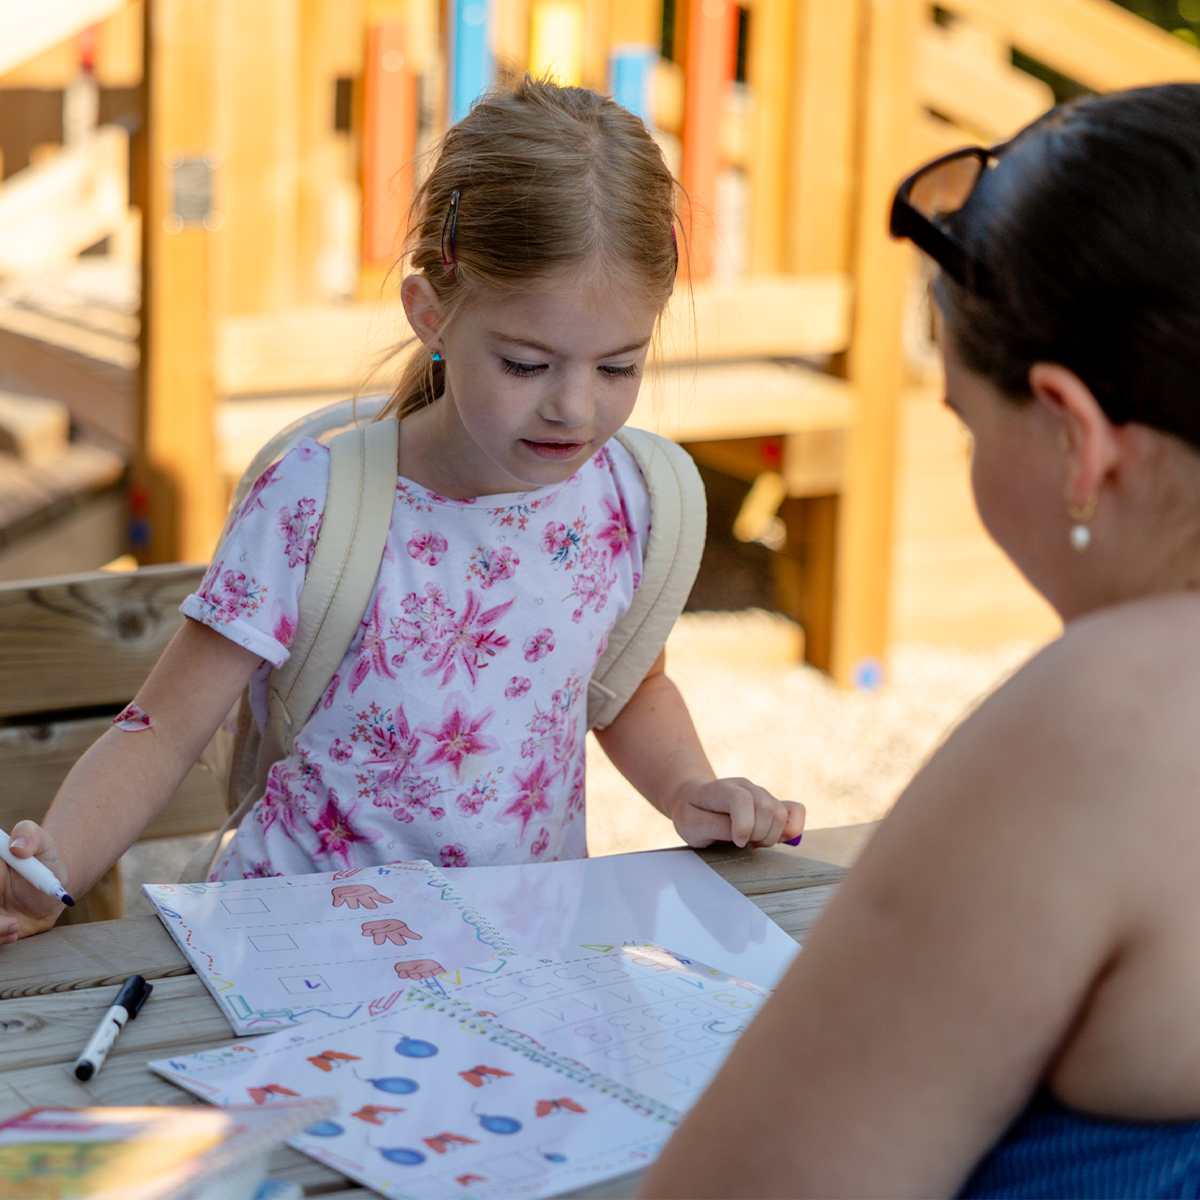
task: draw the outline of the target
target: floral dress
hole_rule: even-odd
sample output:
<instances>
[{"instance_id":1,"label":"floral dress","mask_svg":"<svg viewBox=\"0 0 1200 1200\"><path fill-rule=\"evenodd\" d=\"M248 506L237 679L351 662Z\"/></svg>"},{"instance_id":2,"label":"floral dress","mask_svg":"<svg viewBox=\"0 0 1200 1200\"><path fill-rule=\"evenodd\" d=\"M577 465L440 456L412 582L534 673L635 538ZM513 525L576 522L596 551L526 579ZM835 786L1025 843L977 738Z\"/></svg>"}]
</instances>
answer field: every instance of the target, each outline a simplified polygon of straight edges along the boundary
<instances>
[{"instance_id":1,"label":"floral dress","mask_svg":"<svg viewBox=\"0 0 1200 1200\"><path fill-rule=\"evenodd\" d=\"M487 865L584 857L587 853L584 814L587 683L615 622L627 611L639 581L650 514L646 485L633 458L614 440L566 482L523 493L451 501L400 477L378 578L362 624L330 686L296 739L293 754L271 766L264 795L246 816L210 879L302 873L420 858L445 866ZM250 689L256 713L263 722L268 671L287 660L297 621L298 600L322 520L330 477L328 448L306 438L260 478L237 513L198 591L184 600L182 611L264 658Z\"/></svg>"}]
</instances>

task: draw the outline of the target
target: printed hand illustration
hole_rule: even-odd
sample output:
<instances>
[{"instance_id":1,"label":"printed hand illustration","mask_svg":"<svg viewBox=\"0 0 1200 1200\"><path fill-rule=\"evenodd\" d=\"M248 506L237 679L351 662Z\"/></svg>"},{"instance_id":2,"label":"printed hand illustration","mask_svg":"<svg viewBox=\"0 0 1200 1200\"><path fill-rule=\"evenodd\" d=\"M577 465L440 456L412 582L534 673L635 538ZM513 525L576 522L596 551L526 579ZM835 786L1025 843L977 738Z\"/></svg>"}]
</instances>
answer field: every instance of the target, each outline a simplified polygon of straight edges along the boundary
<instances>
[{"instance_id":1,"label":"printed hand illustration","mask_svg":"<svg viewBox=\"0 0 1200 1200\"><path fill-rule=\"evenodd\" d=\"M421 979L442 974L446 971L442 965L432 959L419 959L398 962L393 966L400 979Z\"/></svg>"},{"instance_id":2,"label":"printed hand illustration","mask_svg":"<svg viewBox=\"0 0 1200 1200\"><path fill-rule=\"evenodd\" d=\"M370 884L353 884L334 887L332 890L333 908L345 904L349 909L365 908L373 910L380 904L390 904L392 900L378 893Z\"/></svg>"},{"instance_id":3,"label":"printed hand illustration","mask_svg":"<svg viewBox=\"0 0 1200 1200\"><path fill-rule=\"evenodd\" d=\"M376 946L389 942L399 946L404 946L407 940L423 940L421 936L410 929L403 920L396 919L382 919L363 923L362 928L362 935L372 937Z\"/></svg>"}]
</instances>

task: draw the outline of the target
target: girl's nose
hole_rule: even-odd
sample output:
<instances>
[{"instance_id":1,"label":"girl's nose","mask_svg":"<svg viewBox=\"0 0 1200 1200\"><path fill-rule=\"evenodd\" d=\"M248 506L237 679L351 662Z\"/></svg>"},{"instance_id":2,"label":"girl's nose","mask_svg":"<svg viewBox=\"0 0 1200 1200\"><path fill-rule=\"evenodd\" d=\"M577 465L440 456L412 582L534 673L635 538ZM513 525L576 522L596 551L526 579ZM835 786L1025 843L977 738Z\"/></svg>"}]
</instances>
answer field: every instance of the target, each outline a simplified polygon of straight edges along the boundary
<instances>
[{"instance_id":1,"label":"girl's nose","mask_svg":"<svg viewBox=\"0 0 1200 1200\"><path fill-rule=\"evenodd\" d=\"M564 377L543 405L542 414L545 419L572 428L586 424L592 417L594 409L591 393L591 380L568 375Z\"/></svg>"}]
</instances>

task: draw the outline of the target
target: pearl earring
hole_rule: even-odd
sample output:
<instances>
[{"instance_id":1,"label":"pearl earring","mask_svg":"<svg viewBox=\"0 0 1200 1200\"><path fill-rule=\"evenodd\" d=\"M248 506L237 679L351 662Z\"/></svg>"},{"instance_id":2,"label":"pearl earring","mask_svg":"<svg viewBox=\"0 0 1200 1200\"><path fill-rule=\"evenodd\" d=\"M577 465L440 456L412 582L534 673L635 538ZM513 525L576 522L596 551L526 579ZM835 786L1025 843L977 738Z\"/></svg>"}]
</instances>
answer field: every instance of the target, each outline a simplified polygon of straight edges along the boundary
<instances>
[{"instance_id":1,"label":"pearl earring","mask_svg":"<svg viewBox=\"0 0 1200 1200\"><path fill-rule=\"evenodd\" d=\"M1094 515L1097 504L1097 497L1091 496L1084 506L1080 507L1068 500L1067 505L1068 516L1075 522L1070 531L1069 536L1071 545L1077 552L1082 553L1089 547L1091 540L1091 534L1087 523Z\"/></svg>"}]
</instances>

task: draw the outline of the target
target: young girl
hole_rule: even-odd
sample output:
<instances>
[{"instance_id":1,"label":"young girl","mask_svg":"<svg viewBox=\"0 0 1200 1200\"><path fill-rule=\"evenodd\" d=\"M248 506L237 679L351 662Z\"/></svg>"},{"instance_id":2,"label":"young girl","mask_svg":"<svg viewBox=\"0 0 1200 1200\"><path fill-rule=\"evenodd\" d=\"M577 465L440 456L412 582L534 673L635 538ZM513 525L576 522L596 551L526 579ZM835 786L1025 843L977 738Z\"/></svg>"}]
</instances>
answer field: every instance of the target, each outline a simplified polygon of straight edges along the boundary
<instances>
[{"instance_id":1,"label":"young girl","mask_svg":"<svg viewBox=\"0 0 1200 1200\"><path fill-rule=\"evenodd\" d=\"M417 857L453 867L585 856L584 787L587 683L610 630L634 597L652 515L643 478L630 455L612 438L632 411L657 320L671 294L677 267L673 181L642 122L596 93L528 80L481 103L448 134L415 202L402 302L421 345L391 401L402 420L394 511L379 573L361 628L336 677L216 865L213 878L323 871ZM41 827L22 821L12 831L13 854L40 857L78 896L130 845L165 803L249 681L261 696L267 671L285 661L328 489L329 451L305 440L262 476L233 521L199 590L182 605L188 619L135 699L136 711L102 737L70 774ZM619 717L597 737L616 765L693 846L720 840L764 846L800 834L804 811L741 779L716 779L661 655ZM0 865L0 938L6 941L51 925L59 906Z\"/></svg>"}]
</instances>

